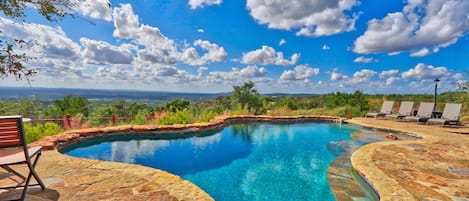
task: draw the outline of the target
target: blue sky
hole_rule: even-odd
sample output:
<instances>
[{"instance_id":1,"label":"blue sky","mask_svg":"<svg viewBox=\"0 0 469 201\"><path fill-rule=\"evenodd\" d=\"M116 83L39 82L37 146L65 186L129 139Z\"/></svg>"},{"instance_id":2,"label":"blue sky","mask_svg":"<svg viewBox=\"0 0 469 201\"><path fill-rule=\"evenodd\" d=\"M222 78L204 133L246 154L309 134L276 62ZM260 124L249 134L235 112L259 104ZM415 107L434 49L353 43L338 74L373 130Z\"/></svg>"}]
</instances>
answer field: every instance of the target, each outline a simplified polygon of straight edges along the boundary
<instances>
[{"instance_id":1,"label":"blue sky","mask_svg":"<svg viewBox=\"0 0 469 201\"><path fill-rule=\"evenodd\" d=\"M230 92L233 85L239 85L246 81L253 81L261 92L308 93L351 92L360 89L367 93L433 93L435 77L440 79L440 91L455 90L454 82L463 81L468 77L463 70L468 69L469 53L469 0L417 0L395 1L355 0L248 0L244 1L230 0L160 0L110 1L110 8L106 0L84 0L73 11L78 18L69 17L57 22L49 22L31 11L27 12L26 23L19 23L0 15L0 35L24 39L33 42L34 46L20 50L35 58L27 64L38 70L38 75L33 77L31 84L36 87L129 89L166 91L195 92ZM0 79L1 86L27 86L27 82L10 78Z\"/></svg>"}]
</instances>

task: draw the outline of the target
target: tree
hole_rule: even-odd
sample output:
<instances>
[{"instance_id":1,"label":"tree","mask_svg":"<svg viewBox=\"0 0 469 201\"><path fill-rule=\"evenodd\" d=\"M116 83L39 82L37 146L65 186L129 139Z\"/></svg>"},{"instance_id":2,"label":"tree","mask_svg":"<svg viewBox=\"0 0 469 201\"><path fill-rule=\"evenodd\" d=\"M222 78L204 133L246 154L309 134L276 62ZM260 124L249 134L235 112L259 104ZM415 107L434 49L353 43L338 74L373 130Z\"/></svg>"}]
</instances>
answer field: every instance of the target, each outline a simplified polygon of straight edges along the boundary
<instances>
[{"instance_id":1,"label":"tree","mask_svg":"<svg viewBox=\"0 0 469 201\"><path fill-rule=\"evenodd\" d=\"M181 111L188 108L190 104L190 102L186 100L182 99L177 99L170 102L167 102L165 106L167 111L175 112L177 111Z\"/></svg>"},{"instance_id":2,"label":"tree","mask_svg":"<svg viewBox=\"0 0 469 201\"><path fill-rule=\"evenodd\" d=\"M17 53L14 51L14 47L22 48L23 46L27 44L26 41L14 39L6 39L0 38L0 78L10 75L14 76L16 78L21 80L23 77L27 79L37 72L33 69L29 69L24 66L24 63L27 63L30 58L24 53Z\"/></svg>"},{"instance_id":3,"label":"tree","mask_svg":"<svg viewBox=\"0 0 469 201\"><path fill-rule=\"evenodd\" d=\"M40 118L40 116L42 109L42 104L36 96L35 98L31 99L27 99L23 100L18 104L17 108L18 110L17 114L19 114L25 117L36 119Z\"/></svg>"},{"instance_id":4,"label":"tree","mask_svg":"<svg viewBox=\"0 0 469 201\"><path fill-rule=\"evenodd\" d=\"M52 105L47 108L45 112L46 115L50 117L57 118L63 117L64 115L69 114L73 116L78 114L82 114L86 117L88 117L89 111L89 107L90 103L89 100L84 97L80 96L76 97L72 97L71 95L67 95L69 96L65 96L62 100L55 100Z\"/></svg>"},{"instance_id":5,"label":"tree","mask_svg":"<svg viewBox=\"0 0 469 201\"><path fill-rule=\"evenodd\" d=\"M25 20L25 10L32 8L49 21L57 21L68 15L73 17L73 8L77 7L81 0L76 1L72 0L0 0L0 11L6 16L15 19L22 18L23 23ZM36 72L36 70L25 65L32 58L23 53L18 53L15 49L24 47L25 46L33 45L32 42L25 41L20 39L0 36L0 78L8 77L10 75L20 80L24 78L29 81L29 77L33 76Z\"/></svg>"},{"instance_id":6,"label":"tree","mask_svg":"<svg viewBox=\"0 0 469 201\"><path fill-rule=\"evenodd\" d=\"M232 102L235 107L239 106L243 109L247 109L255 114L261 114L265 112L265 110L261 97L259 93L254 87L254 83L251 81L247 82L246 82L241 86L233 86L233 89L231 97Z\"/></svg>"},{"instance_id":7,"label":"tree","mask_svg":"<svg viewBox=\"0 0 469 201\"><path fill-rule=\"evenodd\" d=\"M73 8L77 7L81 1L63 0L2 0L0 3L0 9L4 15L13 18L25 18L25 9L30 8L36 9L35 10L49 21L57 21L61 19L67 15L73 16Z\"/></svg>"}]
</instances>

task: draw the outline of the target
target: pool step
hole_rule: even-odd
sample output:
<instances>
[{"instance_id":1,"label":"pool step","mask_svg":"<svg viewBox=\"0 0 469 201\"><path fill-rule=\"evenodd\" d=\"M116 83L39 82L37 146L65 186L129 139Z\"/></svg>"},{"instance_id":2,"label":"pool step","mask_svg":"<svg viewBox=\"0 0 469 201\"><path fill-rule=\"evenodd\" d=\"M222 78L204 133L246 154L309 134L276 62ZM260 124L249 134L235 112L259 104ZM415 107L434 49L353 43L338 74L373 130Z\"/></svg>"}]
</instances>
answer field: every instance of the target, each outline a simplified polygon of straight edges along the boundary
<instances>
[{"instance_id":1,"label":"pool step","mask_svg":"<svg viewBox=\"0 0 469 201\"><path fill-rule=\"evenodd\" d=\"M337 200L344 201L372 201L376 200L369 194L373 192L366 192L359 184L356 180L351 168L350 160L351 152L345 152L333 161L328 168L327 173L328 179L331 187Z\"/></svg>"}]
</instances>

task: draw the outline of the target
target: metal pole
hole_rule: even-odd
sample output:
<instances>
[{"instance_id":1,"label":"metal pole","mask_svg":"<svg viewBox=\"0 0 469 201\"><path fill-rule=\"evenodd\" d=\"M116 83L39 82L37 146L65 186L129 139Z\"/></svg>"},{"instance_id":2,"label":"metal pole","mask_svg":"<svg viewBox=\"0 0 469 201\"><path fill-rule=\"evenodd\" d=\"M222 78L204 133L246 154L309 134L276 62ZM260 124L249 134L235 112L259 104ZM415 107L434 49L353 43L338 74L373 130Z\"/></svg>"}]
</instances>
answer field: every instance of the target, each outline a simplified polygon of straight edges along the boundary
<instances>
[{"instance_id":1,"label":"metal pole","mask_svg":"<svg viewBox=\"0 0 469 201\"><path fill-rule=\"evenodd\" d=\"M433 81L435 82L435 86L434 101L434 105L433 112L436 112L437 100L437 92L438 82L441 81L437 78Z\"/></svg>"}]
</instances>

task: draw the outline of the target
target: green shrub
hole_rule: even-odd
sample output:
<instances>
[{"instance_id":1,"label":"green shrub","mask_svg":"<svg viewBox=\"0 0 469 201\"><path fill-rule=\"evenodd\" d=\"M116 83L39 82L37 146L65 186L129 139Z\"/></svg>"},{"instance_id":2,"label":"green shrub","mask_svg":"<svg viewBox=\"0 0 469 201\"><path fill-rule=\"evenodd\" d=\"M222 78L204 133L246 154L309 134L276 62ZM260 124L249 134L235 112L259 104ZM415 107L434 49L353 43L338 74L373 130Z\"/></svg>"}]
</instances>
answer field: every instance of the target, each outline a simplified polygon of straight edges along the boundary
<instances>
[{"instance_id":1,"label":"green shrub","mask_svg":"<svg viewBox=\"0 0 469 201\"><path fill-rule=\"evenodd\" d=\"M254 114L250 112L247 108L237 107L235 107L237 108L231 111L231 115L251 115Z\"/></svg>"},{"instance_id":2,"label":"green shrub","mask_svg":"<svg viewBox=\"0 0 469 201\"><path fill-rule=\"evenodd\" d=\"M101 106L103 107L98 107L94 109L92 113L90 115L91 125L93 126L108 125L112 117L112 107L108 106Z\"/></svg>"},{"instance_id":3,"label":"green shrub","mask_svg":"<svg viewBox=\"0 0 469 201\"><path fill-rule=\"evenodd\" d=\"M281 107L274 108L268 111L267 114L267 115L276 116L285 116L292 115L292 111L288 108L290 107L285 106L281 106Z\"/></svg>"},{"instance_id":4,"label":"green shrub","mask_svg":"<svg viewBox=\"0 0 469 201\"><path fill-rule=\"evenodd\" d=\"M315 108L308 110L296 110L291 112L290 115L319 115L332 116L336 116L345 117L345 112L346 114L347 107L343 106L345 107L338 107L329 109L327 108Z\"/></svg>"},{"instance_id":5,"label":"green shrub","mask_svg":"<svg viewBox=\"0 0 469 201\"><path fill-rule=\"evenodd\" d=\"M147 112L143 111L139 111L135 116L135 119L130 123L132 124L143 125L149 123L148 119L147 118L147 114L148 116Z\"/></svg>"},{"instance_id":6,"label":"green shrub","mask_svg":"<svg viewBox=\"0 0 469 201\"><path fill-rule=\"evenodd\" d=\"M46 136L50 136L58 134L62 132L63 132L63 130L60 125L57 124L52 122L47 122L44 124L39 123L34 125L30 124L24 124L25 133L26 137L26 141L28 144L32 142L36 141Z\"/></svg>"},{"instance_id":7,"label":"green shrub","mask_svg":"<svg viewBox=\"0 0 469 201\"><path fill-rule=\"evenodd\" d=\"M219 115L219 114L213 111L205 111L203 112L202 112L197 120L197 122L208 122L212 119Z\"/></svg>"},{"instance_id":8,"label":"green shrub","mask_svg":"<svg viewBox=\"0 0 469 201\"><path fill-rule=\"evenodd\" d=\"M163 116L158 119L158 124L163 125L182 124L187 124L194 123L194 119L193 117L188 110L184 110L180 111L172 112L167 115Z\"/></svg>"}]
</instances>

